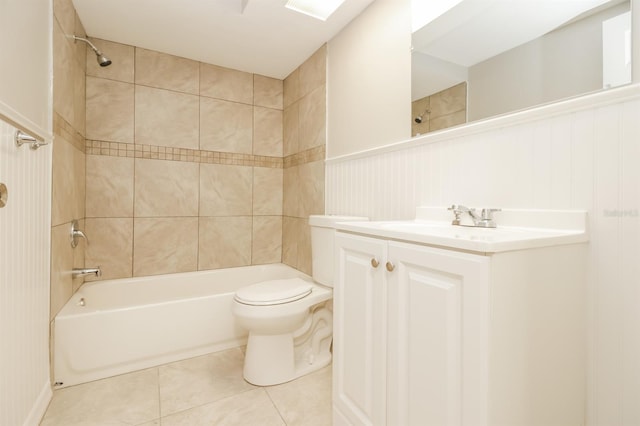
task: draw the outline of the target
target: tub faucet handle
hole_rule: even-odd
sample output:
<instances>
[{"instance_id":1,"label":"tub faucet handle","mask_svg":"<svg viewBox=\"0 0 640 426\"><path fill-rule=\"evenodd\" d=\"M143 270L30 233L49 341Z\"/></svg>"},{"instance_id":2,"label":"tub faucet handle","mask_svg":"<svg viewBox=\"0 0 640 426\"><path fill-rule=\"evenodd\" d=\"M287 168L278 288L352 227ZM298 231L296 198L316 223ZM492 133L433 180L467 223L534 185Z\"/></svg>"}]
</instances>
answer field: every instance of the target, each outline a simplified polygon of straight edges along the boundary
<instances>
[{"instance_id":1,"label":"tub faucet handle","mask_svg":"<svg viewBox=\"0 0 640 426\"><path fill-rule=\"evenodd\" d=\"M73 220L71 225L70 236L70 241L72 248L75 248L78 244L78 238L84 238L86 241L87 245L89 244L89 240L85 233L78 229L79 227L78 222L77 220Z\"/></svg>"}]
</instances>

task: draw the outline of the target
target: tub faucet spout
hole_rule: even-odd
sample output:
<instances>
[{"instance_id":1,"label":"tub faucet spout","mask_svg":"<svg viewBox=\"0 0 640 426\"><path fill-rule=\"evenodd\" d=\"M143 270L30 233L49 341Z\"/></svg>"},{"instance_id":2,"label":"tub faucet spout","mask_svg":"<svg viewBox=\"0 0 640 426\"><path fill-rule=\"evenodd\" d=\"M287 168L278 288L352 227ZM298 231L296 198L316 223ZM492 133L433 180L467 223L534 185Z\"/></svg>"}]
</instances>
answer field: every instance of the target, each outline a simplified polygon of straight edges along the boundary
<instances>
[{"instance_id":1,"label":"tub faucet spout","mask_svg":"<svg viewBox=\"0 0 640 426\"><path fill-rule=\"evenodd\" d=\"M81 276L92 275L92 274L96 276L96 277L100 277L102 274L100 266L93 268L73 268L72 273L72 277L75 278Z\"/></svg>"}]
</instances>

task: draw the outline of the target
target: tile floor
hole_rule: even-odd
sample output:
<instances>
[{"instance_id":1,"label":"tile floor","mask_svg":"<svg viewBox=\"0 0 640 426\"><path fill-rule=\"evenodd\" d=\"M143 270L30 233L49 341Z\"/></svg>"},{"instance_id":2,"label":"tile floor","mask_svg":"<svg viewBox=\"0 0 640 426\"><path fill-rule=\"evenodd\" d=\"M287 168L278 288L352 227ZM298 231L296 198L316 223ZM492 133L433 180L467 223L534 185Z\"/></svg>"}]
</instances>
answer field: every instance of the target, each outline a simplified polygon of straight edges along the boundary
<instances>
[{"instance_id":1,"label":"tile floor","mask_svg":"<svg viewBox=\"0 0 640 426\"><path fill-rule=\"evenodd\" d=\"M127 374L54 391L52 400L40 426L102 426L121 425L144 426L254 425L265 426L331 426L331 366L326 367L316 372L288 383L269 387L258 387L245 382L242 377L243 351L237 348L168 364Z\"/></svg>"}]
</instances>

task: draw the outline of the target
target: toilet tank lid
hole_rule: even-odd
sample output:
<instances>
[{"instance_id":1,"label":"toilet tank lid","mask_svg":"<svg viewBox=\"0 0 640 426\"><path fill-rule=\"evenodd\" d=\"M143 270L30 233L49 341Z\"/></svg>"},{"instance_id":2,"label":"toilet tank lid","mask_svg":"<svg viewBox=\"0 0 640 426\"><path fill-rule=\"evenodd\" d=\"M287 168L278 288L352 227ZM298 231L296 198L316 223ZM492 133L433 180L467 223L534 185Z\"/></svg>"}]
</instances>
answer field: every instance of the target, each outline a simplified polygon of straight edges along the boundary
<instances>
[{"instance_id":1,"label":"toilet tank lid","mask_svg":"<svg viewBox=\"0 0 640 426\"><path fill-rule=\"evenodd\" d=\"M238 290L235 295L235 299L241 303L251 305L271 305L291 302L303 298L312 292L313 284L310 282L300 278L293 278L289 279L285 279L264 281L244 287Z\"/></svg>"},{"instance_id":2,"label":"toilet tank lid","mask_svg":"<svg viewBox=\"0 0 640 426\"><path fill-rule=\"evenodd\" d=\"M339 215L309 215L309 224L312 226L320 227L335 228L335 224L339 222L367 221L369 221L368 217L355 216Z\"/></svg>"}]
</instances>

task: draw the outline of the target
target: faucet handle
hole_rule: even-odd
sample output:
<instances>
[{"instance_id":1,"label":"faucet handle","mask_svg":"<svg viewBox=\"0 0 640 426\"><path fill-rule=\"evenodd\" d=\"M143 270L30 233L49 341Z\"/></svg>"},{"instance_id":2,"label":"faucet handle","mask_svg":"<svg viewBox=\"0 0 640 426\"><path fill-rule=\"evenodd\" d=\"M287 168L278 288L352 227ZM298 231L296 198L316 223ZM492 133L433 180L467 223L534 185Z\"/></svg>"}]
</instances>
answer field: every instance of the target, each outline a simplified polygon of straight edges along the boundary
<instances>
[{"instance_id":1,"label":"faucet handle","mask_svg":"<svg viewBox=\"0 0 640 426\"><path fill-rule=\"evenodd\" d=\"M89 241L87 236L82 231L78 229L78 222L77 220L73 220L71 225L70 236L70 241L72 248L76 247L78 243L78 237L83 238L86 240L87 246L89 243Z\"/></svg>"},{"instance_id":2,"label":"faucet handle","mask_svg":"<svg viewBox=\"0 0 640 426\"><path fill-rule=\"evenodd\" d=\"M460 225L460 216L462 212L459 208L459 206L454 204L447 209L447 210L452 211L455 217L453 221L452 220L452 225Z\"/></svg>"},{"instance_id":3,"label":"faucet handle","mask_svg":"<svg viewBox=\"0 0 640 426\"><path fill-rule=\"evenodd\" d=\"M493 220L493 213L501 211L501 209L499 208L483 208L481 212L481 218L484 220Z\"/></svg>"}]
</instances>

